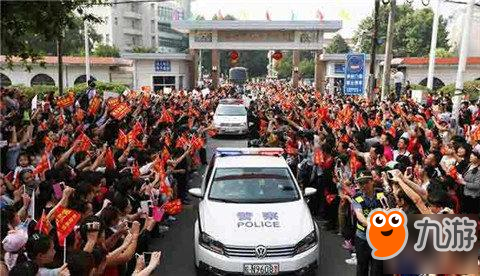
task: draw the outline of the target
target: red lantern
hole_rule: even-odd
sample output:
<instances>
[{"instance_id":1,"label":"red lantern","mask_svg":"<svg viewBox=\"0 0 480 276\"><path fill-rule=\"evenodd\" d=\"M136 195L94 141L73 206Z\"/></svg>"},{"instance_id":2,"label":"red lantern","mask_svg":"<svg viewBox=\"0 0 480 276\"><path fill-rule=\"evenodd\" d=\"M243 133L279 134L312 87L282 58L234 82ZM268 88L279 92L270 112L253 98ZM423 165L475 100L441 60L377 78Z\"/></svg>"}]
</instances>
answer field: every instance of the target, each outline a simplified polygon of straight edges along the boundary
<instances>
[{"instance_id":1,"label":"red lantern","mask_svg":"<svg viewBox=\"0 0 480 276\"><path fill-rule=\"evenodd\" d=\"M278 60L282 59L283 55L281 51L275 51L272 56L273 59Z\"/></svg>"},{"instance_id":2,"label":"red lantern","mask_svg":"<svg viewBox=\"0 0 480 276\"><path fill-rule=\"evenodd\" d=\"M237 51L232 51L230 54L231 61L232 60L237 60L239 57L239 55Z\"/></svg>"}]
</instances>

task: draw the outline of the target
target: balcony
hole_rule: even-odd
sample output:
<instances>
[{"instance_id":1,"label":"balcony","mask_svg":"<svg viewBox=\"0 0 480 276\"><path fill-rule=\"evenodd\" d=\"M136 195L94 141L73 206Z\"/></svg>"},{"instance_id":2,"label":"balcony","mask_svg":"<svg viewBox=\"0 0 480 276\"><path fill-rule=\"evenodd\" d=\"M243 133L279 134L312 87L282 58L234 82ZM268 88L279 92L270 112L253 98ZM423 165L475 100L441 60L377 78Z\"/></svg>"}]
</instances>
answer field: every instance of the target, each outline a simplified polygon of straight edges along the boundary
<instances>
[{"instance_id":1,"label":"balcony","mask_svg":"<svg viewBox=\"0 0 480 276\"><path fill-rule=\"evenodd\" d=\"M135 35L141 35L139 36L143 35L142 30L140 29L136 29L129 27L125 27L123 28L123 32L124 34Z\"/></svg>"},{"instance_id":2,"label":"balcony","mask_svg":"<svg viewBox=\"0 0 480 276\"><path fill-rule=\"evenodd\" d=\"M136 12L128 10L129 11L125 11L124 10L123 15L125 18L129 18L142 19L142 14L140 12Z\"/></svg>"}]
</instances>

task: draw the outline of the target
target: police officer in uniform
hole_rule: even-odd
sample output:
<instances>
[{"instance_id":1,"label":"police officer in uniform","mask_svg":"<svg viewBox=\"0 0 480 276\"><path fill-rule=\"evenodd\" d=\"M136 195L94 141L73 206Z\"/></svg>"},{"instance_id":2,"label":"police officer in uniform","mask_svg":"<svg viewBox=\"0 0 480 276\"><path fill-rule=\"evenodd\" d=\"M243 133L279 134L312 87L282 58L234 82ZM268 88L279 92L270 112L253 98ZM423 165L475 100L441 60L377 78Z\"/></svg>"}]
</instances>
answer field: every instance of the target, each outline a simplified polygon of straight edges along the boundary
<instances>
[{"instance_id":1,"label":"police officer in uniform","mask_svg":"<svg viewBox=\"0 0 480 276\"><path fill-rule=\"evenodd\" d=\"M367 171L362 171L357 174L356 182L358 183L360 189L353 199L353 205L357 220L355 245L357 257L357 276L379 275L383 275L383 265L382 261L373 259L371 254L372 250L367 241L366 235L367 225L367 219L370 212L377 208L382 208L380 199L384 196L383 192L374 188L374 181L371 172Z\"/></svg>"}]
</instances>

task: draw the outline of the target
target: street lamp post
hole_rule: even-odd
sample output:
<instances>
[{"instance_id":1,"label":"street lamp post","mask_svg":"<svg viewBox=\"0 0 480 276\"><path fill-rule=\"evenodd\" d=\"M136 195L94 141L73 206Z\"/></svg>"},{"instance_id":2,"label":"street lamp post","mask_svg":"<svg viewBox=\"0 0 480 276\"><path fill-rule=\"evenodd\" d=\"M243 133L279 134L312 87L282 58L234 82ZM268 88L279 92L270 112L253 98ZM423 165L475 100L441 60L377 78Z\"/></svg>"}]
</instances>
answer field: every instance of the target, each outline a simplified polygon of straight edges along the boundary
<instances>
[{"instance_id":1,"label":"street lamp post","mask_svg":"<svg viewBox=\"0 0 480 276\"><path fill-rule=\"evenodd\" d=\"M390 4L391 6L388 19L387 36L386 46L385 53L385 58L383 70L382 83L381 96L381 100L384 100L387 95L387 92L389 92L390 82L390 71L392 55L393 34L395 18L396 0L390 0Z\"/></svg>"},{"instance_id":2,"label":"street lamp post","mask_svg":"<svg viewBox=\"0 0 480 276\"><path fill-rule=\"evenodd\" d=\"M437 39L439 20L439 14L440 4L441 0L435 0L437 1L435 11L434 9L433 22L432 33L430 50L429 61L428 73L427 82L427 88L431 89L432 91L433 87L433 84L434 72L436 49Z\"/></svg>"},{"instance_id":3,"label":"street lamp post","mask_svg":"<svg viewBox=\"0 0 480 276\"><path fill-rule=\"evenodd\" d=\"M86 72L85 77L86 75L86 79L87 85L90 78L90 69L89 52L89 48L88 29L88 25L86 19L84 22L84 33L85 59L85 68Z\"/></svg>"},{"instance_id":4,"label":"street lamp post","mask_svg":"<svg viewBox=\"0 0 480 276\"><path fill-rule=\"evenodd\" d=\"M466 10L464 17L463 26L464 26L462 34L457 72L455 84L455 93L452 99L453 103L453 117L458 123L458 116L463 90L463 74L466 68L466 65L468 54L469 39L470 29L473 20L472 19L473 7L475 3L475 0L468 0Z\"/></svg>"}]
</instances>

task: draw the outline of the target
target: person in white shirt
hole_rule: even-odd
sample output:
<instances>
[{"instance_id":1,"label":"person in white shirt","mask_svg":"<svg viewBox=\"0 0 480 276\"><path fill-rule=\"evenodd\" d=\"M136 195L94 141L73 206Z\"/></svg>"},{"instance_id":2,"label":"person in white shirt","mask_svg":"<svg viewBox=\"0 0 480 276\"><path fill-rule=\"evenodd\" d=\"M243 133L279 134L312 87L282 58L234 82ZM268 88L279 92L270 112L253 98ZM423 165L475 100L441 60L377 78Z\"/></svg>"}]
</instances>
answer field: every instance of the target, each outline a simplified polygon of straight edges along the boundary
<instances>
[{"instance_id":1,"label":"person in white shirt","mask_svg":"<svg viewBox=\"0 0 480 276\"><path fill-rule=\"evenodd\" d=\"M395 87L396 99L399 100L400 98L402 87L404 80L404 74L400 71L398 69L394 68L392 71L393 75L392 77L394 82Z\"/></svg>"}]
</instances>

